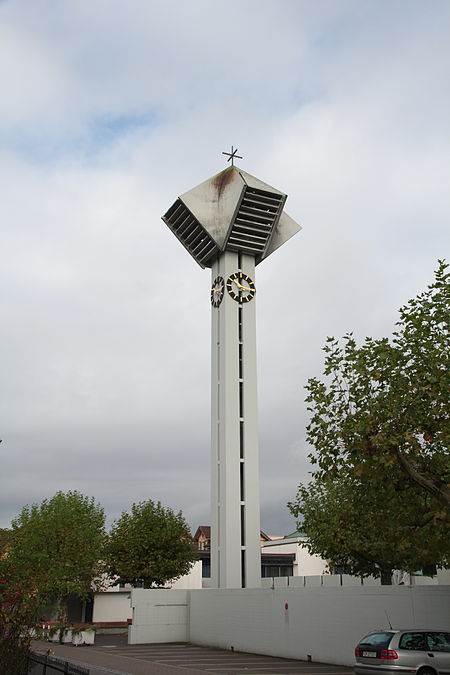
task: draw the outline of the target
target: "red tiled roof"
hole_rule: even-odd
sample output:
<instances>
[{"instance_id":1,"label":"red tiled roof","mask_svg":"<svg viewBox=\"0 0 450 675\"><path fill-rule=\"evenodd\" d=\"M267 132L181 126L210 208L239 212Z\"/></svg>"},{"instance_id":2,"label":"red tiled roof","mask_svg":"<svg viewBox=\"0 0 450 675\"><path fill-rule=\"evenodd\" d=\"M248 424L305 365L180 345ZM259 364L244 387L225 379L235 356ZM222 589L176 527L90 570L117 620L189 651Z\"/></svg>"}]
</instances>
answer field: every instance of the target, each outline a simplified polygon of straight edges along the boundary
<instances>
[{"instance_id":1,"label":"red tiled roof","mask_svg":"<svg viewBox=\"0 0 450 675\"><path fill-rule=\"evenodd\" d=\"M196 532L194 536L194 540L198 539L200 535L203 535L206 539L210 539L211 537L211 527L209 526L202 525L198 527Z\"/></svg>"},{"instance_id":2,"label":"red tiled roof","mask_svg":"<svg viewBox=\"0 0 450 675\"><path fill-rule=\"evenodd\" d=\"M199 525L193 539L197 540L201 534L207 539L211 539L211 527L208 525ZM271 537L261 530L260 533L260 537L265 541L271 541Z\"/></svg>"}]
</instances>

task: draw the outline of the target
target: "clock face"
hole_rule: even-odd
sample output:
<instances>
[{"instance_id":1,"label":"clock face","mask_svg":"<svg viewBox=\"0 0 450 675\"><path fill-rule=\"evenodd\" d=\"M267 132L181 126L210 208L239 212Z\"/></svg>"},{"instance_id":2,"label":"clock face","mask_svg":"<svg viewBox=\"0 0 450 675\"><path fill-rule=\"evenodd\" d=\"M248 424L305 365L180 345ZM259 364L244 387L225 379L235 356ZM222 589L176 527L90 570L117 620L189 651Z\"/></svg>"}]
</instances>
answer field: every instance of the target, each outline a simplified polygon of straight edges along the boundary
<instances>
[{"instance_id":1,"label":"clock face","mask_svg":"<svg viewBox=\"0 0 450 675\"><path fill-rule=\"evenodd\" d=\"M233 299L241 304L248 302L253 299L256 293L255 285L252 279L247 275L241 272L236 272L229 276L226 284L228 292Z\"/></svg>"},{"instance_id":2,"label":"clock face","mask_svg":"<svg viewBox=\"0 0 450 675\"><path fill-rule=\"evenodd\" d=\"M217 276L212 285L211 292L211 302L214 308L219 306L223 298L224 292L225 283L223 277Z\"/></svg>"}]
</instances>

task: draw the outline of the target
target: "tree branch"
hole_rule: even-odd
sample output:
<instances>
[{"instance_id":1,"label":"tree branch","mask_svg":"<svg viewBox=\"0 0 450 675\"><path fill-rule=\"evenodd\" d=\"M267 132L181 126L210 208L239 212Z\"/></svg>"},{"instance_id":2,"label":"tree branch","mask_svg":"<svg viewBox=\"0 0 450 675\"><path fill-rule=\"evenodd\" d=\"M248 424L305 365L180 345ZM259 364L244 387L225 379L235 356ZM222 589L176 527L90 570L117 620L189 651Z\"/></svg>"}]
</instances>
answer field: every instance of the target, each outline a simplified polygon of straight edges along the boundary
<instances>
[{"instance_id":1,"label":"tree branch","mask_svg":"<svg viewBox=\"0 0 450 675\"><path fill-rule=\"evenodd\" d=\"M408 460L400 451L397 447L394 447L394 452L402 468L409 477L414 483L434 496L450 511L450 490L445 487L439 487L432 481L426 478L417 471Z\"/></svg>"}]
</instances>

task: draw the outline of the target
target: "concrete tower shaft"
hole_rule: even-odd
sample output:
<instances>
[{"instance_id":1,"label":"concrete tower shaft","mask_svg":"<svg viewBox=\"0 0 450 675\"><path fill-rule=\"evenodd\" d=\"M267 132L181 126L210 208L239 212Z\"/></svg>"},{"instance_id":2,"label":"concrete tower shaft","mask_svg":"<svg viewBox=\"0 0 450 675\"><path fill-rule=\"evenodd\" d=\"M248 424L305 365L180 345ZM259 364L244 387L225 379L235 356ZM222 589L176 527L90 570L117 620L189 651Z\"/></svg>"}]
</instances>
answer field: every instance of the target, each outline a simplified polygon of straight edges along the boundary
<instances>
[{"instance_id":1,"label":"concrete tower shaft","mask_svg":"<svg viewBox=\"0 0 450 675\"><path fill-rule=\"evenodd\" d=\"M258 444L257 423L256 305L254 300L239 303L239 289L237 285L238 301L233 298L226 288L222 302L212 311L211 430L211 503L212 518L211 543L211 583L214 587L225 588L256 587L260 585L260 521ZM255 257L227 250L213 264L212 273L213 281L222 278L226 281L236 273L244 276L237 279L254 279ZM248 282L242 282L241 286L247 287Z\"/></svg>"}]
</instances>

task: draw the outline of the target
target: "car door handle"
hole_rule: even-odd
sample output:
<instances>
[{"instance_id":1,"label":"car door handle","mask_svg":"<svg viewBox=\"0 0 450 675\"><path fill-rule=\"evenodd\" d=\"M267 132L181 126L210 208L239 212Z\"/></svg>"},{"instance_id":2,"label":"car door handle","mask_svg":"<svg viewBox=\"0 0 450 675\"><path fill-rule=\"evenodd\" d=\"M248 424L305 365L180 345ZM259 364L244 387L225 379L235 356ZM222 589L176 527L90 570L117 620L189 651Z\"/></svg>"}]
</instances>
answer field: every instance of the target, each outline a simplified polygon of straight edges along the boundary
<instances>
[{"instance_id":1,"label":"car door handle","mask_svg":"<svg viewBox=\"0 0 450 675\"><path fill-rule=\"evenodd\" d=\"M428 653L429 658L430 657L434 657L434 654L432 653Z\"/></svg>"}]
</instances>

